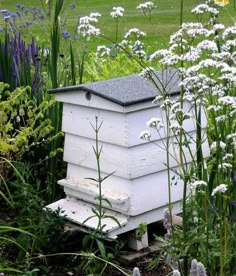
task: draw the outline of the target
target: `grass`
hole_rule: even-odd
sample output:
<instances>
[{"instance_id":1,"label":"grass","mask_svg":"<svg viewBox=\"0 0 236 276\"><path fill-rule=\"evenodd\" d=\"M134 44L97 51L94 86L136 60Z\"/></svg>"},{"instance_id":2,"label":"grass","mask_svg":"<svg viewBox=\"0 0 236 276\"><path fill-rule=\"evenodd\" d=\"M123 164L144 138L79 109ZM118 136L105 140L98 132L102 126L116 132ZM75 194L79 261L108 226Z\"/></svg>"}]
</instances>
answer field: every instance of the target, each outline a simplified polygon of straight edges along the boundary
<instances>
[{"instance_id":1,"label":"grass","mask_svg":"<svg viewBox=\"0 0 236 276\"><path fill-rule=\"evenodd\" d=\"M71 10L70 5L72 0L67 0L65 3L63 17L66 21L66 28L72 33L76 34L79 16L87 15L91 12L98 12L102 14L102 16L99 20L99 26L104 34L109 38L114 39L116 26L115 20L109 16L113 6L121 6L125 8L125 12L124 17L120 18L119 29L120 37L122 37L130 28L137 27L148 33L146 40L147 45L152 49L162 48L167 46L169 37L179 26L180 16L179 12L180 8L180 0L153 0L156 7L150 20L135 9L137 5L146 1L136 0L129 1L125 0L113 0L111 5L111 0L88 0L84 1L80 0L75 0L76 8ZM195 19L190 12L192 8L204 0L184 0L184 21L195 21ZM234 0L231 0L231 4L226 7L221 20L226 23L232 23L233 19L235 22L235 10L233 6ZM44 32L39 25L32 30L32 35L34 35L38 41L46 45L48 40L45 30ZM11 12L16 10L15 6L18 1L1 0L1 9L9 9ZM30 8L34 6L40 7L41 5L40 1L30 0L21 0L20 3ZM101 38L98 42L91 41L89 48L90 47L94 49L97 44L109 44Z\"/></svg>"}]
</instances>

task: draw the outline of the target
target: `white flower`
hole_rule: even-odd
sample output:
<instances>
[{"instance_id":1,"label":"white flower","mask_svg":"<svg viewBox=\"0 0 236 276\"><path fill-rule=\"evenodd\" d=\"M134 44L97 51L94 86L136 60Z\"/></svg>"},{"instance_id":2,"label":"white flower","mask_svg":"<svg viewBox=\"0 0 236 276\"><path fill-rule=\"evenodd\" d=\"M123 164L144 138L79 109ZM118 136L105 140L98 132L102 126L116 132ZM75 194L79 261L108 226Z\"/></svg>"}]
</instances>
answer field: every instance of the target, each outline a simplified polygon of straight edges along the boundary
<instances>
[{"instance_id":1,"label":"white flower","mask_svg":"<svg viewBox=\"0 0 236 276\"><path fill-rule=\"evenodd\" d=\"M232 167L233 166L229 163L224 163L226 162L222 163L222 166L221 163L218 167L219 169L228 170L226 169L231 169Z\"/></svg>"},{"instance_id":2,"label":"white flower","mask_svg":"<svg viewBox=\"0 0 236 276\"><path fill-rule=\"evenodd\" d=\"M80 18L79 23L78 29L77 29L79 34L80 34L84 37L98 36L100 33L100 29L95 27L90 23L97 23L97 18L95 18L99 15L96 13L91 13L92 16L84 16Z\"/></svg>"},{"instance_id":3,"label":"white flower","mask_svg":"<svg viewBox=\"0 0 236 276\"><path fill-rule=\"evenodd\" d=\"M149 141L151 137L151 135L149 131L147 130L143 131L142 131L139 136L139 139L141 139Z\"/></svg>"},{"instance_id":4,"label":"white flower","mask_svg":"<svg viewBox=\"0 0 236 276\"><path fill-rule=\"evenodd\" d=\"M207 50L214 51L218 51L217 44L213 41L208 40L205 40L201 41L199 44L198 42L197 49L200 50Z\"/></svg>"},{"instance_id":5,"label":"white flower","mask_svg":"<svg viewBox=\"0 0 236 276\"><path fill-rule=\"evenodd\" d=\"M97 56L102 57L109 56L111 51L112 50L104 45L99 45L101 46L97 46L96 56L99 57Z\"/></svg>"},{"instance_id":6,"label":"white flower","mask_svg":"<svg viewBox=\"0 0 236 276\"><path fill-rule=\"evenodd\" d=\"M147 2L143 3L142 3L137 6L136 9L141 12L145 15L150 15L152 10L154 7L154 3L150 1Z\"/></svg>"},{"instance_id":7,"label":"white flower","mask_svg":"<svg viewBox=\"0 0 236 276\"><path fill-rule=\"evenodd\" d=\"M169 50L165 49L161 49L163 50L159 50L150 55L150 56L149 60L152 61L154 59L161 57L161 58L167 55L171 55L170 54Z\"/></svg>"},{"instance_id":8,"label":"white flower","mask_svg":"<svg viewBox=\"0 0 236 276\"><path fill-rule=\"evenodd\" d=\"M109 14L114 18L122 17L124 12L124 8L120 7L113 7L113 10L112 8L113 11Z\"/></svg>"},{"instance_id":9,"label":"white flower","mask_svg":"<svg viewBox=\"0 0 236 276\"><path fill-rule=\"evenodd\" d=\"M160 102L163 98L163 96L159 95L160 96L156 96L154 100L151 102L154 104L156 104Z\"/></svg>"},{"instance_id":10,"label":"white flower","mask_svg":"<svg viewBox=\"0 0 236 276\"><path fill-rule=\"evenodd\" d=\"M215 8L208 6L210 5L205 4L201 4L199 5L192 10L192 13L198 14L202 14L207 12L211 14L217 15L220 12Z\"/></svg>"},{"instance_id":11,"label":"white flower","mask_svg":"<svg viewBox=\"0 0 236 276\"><path fill-rule=\"evenodd\" d=\"M155 128L158 132L162 127L163 129L164 125L161 120L160 118L153 118L149 120L146 124L148 127L153 128Z\"/></svg>"},{"instance_id":12,"label":"white flower","mask_svg":"<svg viewBox=\"0 0 236 276\"><path fill-rule=\"evenodd\" d=\"M89 17L92 18L102 17L101 16L101 14L96 12L94 13L90 13Z\"/></svg>"},{"instance_id":13,"label":"white flower","mask_svg":"<svg viewBox=\"0 0 236 276\"><path fill-rule=\"evenodd\" d=\"M223 151L226 147L226 144L224 142L220 141L218 142L213 142L211 146L210 147L211 150L213 150L217 148L219 146Z\"/></svg>"},{"instance_id":14,"label":"white flower","mask_svg":"<svg viewBox=\"0 0 236 276\"><path fill-rule=\"evenodd\" d=\"M192 184L191 182L191 187L194 188L196 188L202 186L207 186L207 183L205 181L201 180L198 180L194 181Z\"/></svg>"},{"instance_id":15,"label":"white flower","mask_svg":"<svg viewBox=\"0 0 236 276\"><path fill-rule=\"evenodd\" d=\"M227 190L227 185L225 184L221 184L214 189L213 190L211 195L214 196L216 195L214 194L221 193L225 193Z\"/></svg>"},{"instance_id":16,"label":"white flower","mask_svg":"<svg viewBox=\"0 0 236 276\"><path fill-rule=\"evenodd\" d=\"M226 115L222 115L220 116L219 116L215 118L216 122L224 122L226 119Z\"/></svg>"},{"instance_id":17,"label":"white flower","mask_svg":"<svg viewBox=\"0 0 236 276\"><path fill-rule=\"evenodd\" d=\"M233 158L233 154L228 153L227 152L223 158L224 162L225 161L229 159Z\"/></svg>"},{"instance_id":18,"label":"white flower","mask_svg":"<svg viewBox=\"0 0 236 276\"><path fill-rule=\"evenodd\" d=\"M138 38L146 36L146 33L145 33L141 31L137 28L131 28L124 36L125 39L129 38L131 36L136 36L134 37Z\"/></svg>"},{"instance_id":19,"label":"white flower","mask_svg":"<svg viewBox=\"0 0 236 276\"><path fill-rule=\"evenodd\" d=\"M175 123L174 123L170 125L170 128L174 134L174 135L178 135L180 131L181 128L182 130L182 128L179 124Z\"/></svg>"},{"instance_id":20,"label":"white flower","mask_svg":"<svg viewBox=\"0 0 236 276\"><path fill-rule=\"evenodd\" d=\"M150 67L147 67L143 69L139 75L145 79L149 80L152 79L153 74L154 72L154 68Z\"/></svg>"},{"instance_id":21,"label":"white flower","mask_svg":"<svg viewBox=\"0 0 236 276\"><path fill-rule=\"evenodd\" d=\"M232 133L232 134L227 135L226 139L227 137L227 141L228 140L235 138L236 138L236 133Z\"/></svg>"},{"instance_id":22,"label":"white flower","mask_svg":"<svg viewBox=\"0 0 236 276\"><path fill-rule=\"evenodd\" d=\"M218 99L218 102L224 105L230 105L228 106L233 105L236 103L236 102L234 97L230 96L224 96L226 97L222 97Z\"/></svg>"}]
</instances>

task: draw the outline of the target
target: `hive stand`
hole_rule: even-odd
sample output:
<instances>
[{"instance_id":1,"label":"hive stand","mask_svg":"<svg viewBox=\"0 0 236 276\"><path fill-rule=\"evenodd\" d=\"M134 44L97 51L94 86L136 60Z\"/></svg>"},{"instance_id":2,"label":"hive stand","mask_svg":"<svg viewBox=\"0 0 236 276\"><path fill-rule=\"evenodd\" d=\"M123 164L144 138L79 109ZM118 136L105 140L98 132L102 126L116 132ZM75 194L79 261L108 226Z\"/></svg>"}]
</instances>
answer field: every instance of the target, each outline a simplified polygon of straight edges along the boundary
<instances>
[{"instance_id":1,"label":"hive stand","mask_svg":"<svg viewBox=\"0 0 236 276\"><path fill-rule=\"evenodd\" d=\"M159 147L166 138L164 129L161 133L162 139L154 133L152 134L156 144L139 139L140 132L146 129L146 122L153 117L162 117L160 107L151 102L159 94L163 86L173 98L179 94L178 79L175 69L156 72L161 84L157 87L138 75L134 75L76 86L55 89L50 92L55 93L57 101L63 102L63 108L62 129L65 133L64 160L67 164L67 177L57 182L64 187L66 198L53 203L46 207L55 210L60 207L67 219L75 223L83 229L96 229L98 223L97 218L90 219L83 223L87 218L93 215L92 209L98 202L94 199L98 194L98 184L87 178L97 178L97 169L95 156L93 150L95 143L95 133L90 124L95 124L95 117L103 123L99 133L99 143L103 148L100 163L103 177L113 172L115 172L102 183L102 193L110 202L112 206L104 205L108 215L115 216L119 222L120 226L112 219L105 219L101 222L106 225L103 231L108 238L114 238L118 235L138 228L141 223L149 224L161 220L163 212L168 203L168 187L165 150ZM181 212L180 202L182 198L183 188L182 180L178 180L176 184L171 186L171 198L174 215ZM141 242L131 238L130 243L131 247L138 249L148 246L147 233ZM195 123L190 119L185 121L185 127L191 136L195 136ZM178 169L178 162L172 157L169 163L174 177L174 171ZM205 155L208 150L207 143L204 143ZM187 162L191 161L190 155L186 153ZM174 157L177 149L173 148L171 153ZM193 153L195 152L195 144L191 145Z\"/></svg>"}]
</instances>

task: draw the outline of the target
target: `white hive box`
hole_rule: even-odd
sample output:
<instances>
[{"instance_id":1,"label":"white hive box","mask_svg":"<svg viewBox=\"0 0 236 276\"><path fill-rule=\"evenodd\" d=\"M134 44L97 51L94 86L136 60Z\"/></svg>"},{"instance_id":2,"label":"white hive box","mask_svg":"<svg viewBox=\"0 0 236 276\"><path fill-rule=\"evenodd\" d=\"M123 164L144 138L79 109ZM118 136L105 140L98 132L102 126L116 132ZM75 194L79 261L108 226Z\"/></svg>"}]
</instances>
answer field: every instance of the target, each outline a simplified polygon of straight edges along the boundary
<instances>
[{"instance_id":1,"label":"white hive box","mask_svg":"<svg viewBox=\"0 0 236 276\"><path fill-rule=\"evenodd\" d=\"M168 203L168 185L166 167L166 152L153 143L143 141L139 139L139 135L146 127L146 122L153 117L161 117L160 108L151 101L160 93L155 86L138 75L131 76L101 81L83 85L56 89L56 99L63 103L63 110L62 129L65 133L64 159L67 163L67 178L57 182L63 186L67 197L48 206L53 209L60 207L65 210L68 219L81 225L86 218L92 214L86 211L91 210L90 204L97 204L95 197L98 193L98 188L95 182L87 179L97 177L97 167L93 147L95 143L95 133L91 125L95 125L95 117L98 117L98 123L103 122L99 134L99 144L103 146L100 163L103 177L113 172L115 173L102 183L102 192L112 205L112 207L106 206L107 210L117 217L123 226L122 228L113 225L114 221L109 221L113 226L109 227L109 222L106 230L111 237L136 228L141 222L151 223L162 219L162 214ZM159 79L174 98L178 93L178 78L173 70L158 73ZM177 185L172 185L172 193L173 213L180 212L180 201L182 197L183 189L182 182L178 181ZM195 126L190 119L184 127L194 136ZM170 164L173 169L178 169L178 164L173 157ZM156 144L162 145L161 139L156 136ZM188 164L192 159L187 154L186 159ZM92 228L91 221L84 226ZM93 228L97 226L95 220ZM196 146L193 144L193 153ZM174 148L171 153L175 155ZM165 134L162 132L163 140Z\"/></svg>"}]
</instances>

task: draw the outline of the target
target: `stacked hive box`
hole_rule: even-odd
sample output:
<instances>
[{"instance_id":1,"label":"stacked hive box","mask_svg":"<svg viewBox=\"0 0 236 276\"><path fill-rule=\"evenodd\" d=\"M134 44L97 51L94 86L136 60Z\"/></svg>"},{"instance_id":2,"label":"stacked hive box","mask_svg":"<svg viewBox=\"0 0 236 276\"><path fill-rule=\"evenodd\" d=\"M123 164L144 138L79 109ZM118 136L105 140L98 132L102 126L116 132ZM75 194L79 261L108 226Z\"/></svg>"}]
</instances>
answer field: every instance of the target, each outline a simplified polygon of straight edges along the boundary
<instances>
[{"instance_id":1,"label":"stacked hive box","mask_svg":"<svg viewBox=\"0 0 236 276\"><path fill-rule=\"evenodd\" d=\"M50 209L63 208L68 219L82 226L84 220L92 214L90 209L98 202L95 198L98 193L97 183L87 178L97 178L97 167L93 147L95 143L95 133L91 125L95 125L95 116L102 125L99 134L99 143L103 148L100 161L102 176L115 172L102 183L102 193L110 202L112 206L106 205L107 211L116 216L122 226L120 228L112 219L107 219L103 222L107 225L104 230L111 237L130 230L137 228L139 224L145 222L149 224L162 218L162 214L168 203L168 185L166 167L166 151L160 147L165 139L165 131L161 133L163 140L154 135L155 143L139 140L139 133L146 128L145 124L151 117L161 117L161 109L156 105L152 104L152 99L160 93L154 85L138 75L131 76L96 82L89 84L58 89L54 90L57 100L63 103L63 112L62 129L65 133L64 159L68 164L66 178L57 182L64 187L67 198L49 205ZM158 77L173 98L178 94L178 78L175 71L170 70L158 73ZM173 213L180 213L180 202L183 189L180 179L176 185L172 185L171 199L173 204ZM185 128L194 136L195 126L191 119L185 122ZM85 227L96 228L97 223L96 218L86 221ZM171 158L170 165L173 170L178 169L178 164L175 158ZM189 163L192 159L186 154L186 159ZM191 144L194 152L195 145ZM172 155L176 153L173 148Z\"/></svg>"}]
</instances>

